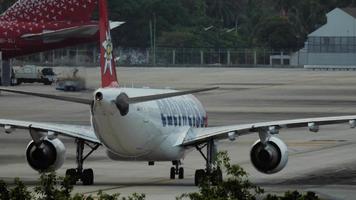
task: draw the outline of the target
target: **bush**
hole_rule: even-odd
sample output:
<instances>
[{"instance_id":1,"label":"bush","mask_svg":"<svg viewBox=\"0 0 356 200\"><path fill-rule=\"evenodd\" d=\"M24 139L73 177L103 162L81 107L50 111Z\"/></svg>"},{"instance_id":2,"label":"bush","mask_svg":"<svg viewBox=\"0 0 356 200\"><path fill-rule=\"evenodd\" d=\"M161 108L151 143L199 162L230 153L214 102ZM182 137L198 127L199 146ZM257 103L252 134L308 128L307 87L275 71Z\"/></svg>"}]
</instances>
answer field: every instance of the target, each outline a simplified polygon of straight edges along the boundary
<instances>
[{"instance_id":1,"label":"bush","mask_svg":"<svg viewBox=\"0 0 356 200\"><path fill-rule=\"evenodd\" d=\"M45 173L41 174L39 181L39 185L35 187L33 192L30 192L24 184L17 177L14 182L14 187L9 189L9 187L4 181L0 181L0 200L95 200L133 200L144 200L146 195L135 193L131 196L125 197L120 198L120 194L116 193L111 195L105 193L101 191L98 192L96 197L89 196L85 196L82 194L77 194L71 195L74 187L70 184L70 180L66 177L66 178L59 177L53 172L51 173Z\"/></svg>"},{"instance_id":2,"label":"bush","mask_svg":"<svg viewBox=\"0 0 356 200\"><path fill-rule=\"evenodd\" d=\"M238 165L231 165L230 160L226 152L220 152L217 156L213 170L217 170L219 168L224 167L226 171L227 175L227 179L221 182L216 184L212 184L209 178L205 179L203 183L199 187L199 192L184 194L177 198L177 199L181 200L187 198L193 200L225 200L229 199L248 200L255 200L257 196L265 192L261 188L255 185L249 181L246 171Z\"/></svg>"},{"instance_id":3,"label":"bush","mask_svg":"<svg viewBox=\"0 0 356 200\"><path fill-rule=\"evenodd\" d=\"M6 200L10 199L10 192L9 192L7 184L3 181L0 181L0 199L2 200Z\"/></svg>"},{"instance_id":4,"label":"bush","mask_svg":"<svg viewBox=\"0 0 356 200\"><path fill-rule=\"evenodd\" d=\"M291 192L287 192L282 196L273 195L269 194L263 198L264 190L260 187L255 185L248 180L248 175L246 171L238 165L232 165L228 156L227 152L220 152L218 155L213 168L215 170L222 167L226 170L227 178L221 182L216 184L212 184L209 178L205 179L203 184L199 185L199 192L190 193L186 193L177 198L177 200L189 199L192 200L255 200L259 197L261 197L257 199L270 200L320 200L316 194L312 192L308 192L305 194L301 194L297 191Z\"/></svg>"},{"instance_id":5,"label":"bush","mask_svg":"<svg viewBox=\"0 0 356 200\"><path fill-rule=\"evenodd\" d=\"M42 174L41 173L39 186L35 187L34 191L36 192L39 197L38 196L38 200L64 200L71 199L71 193L73 189L73 186L71 185L68 177L64 178L61 178L57 177L55 173L50 173L48 174Z\"/></svg>"},{"instance_id":6,"label":"bush","mask_svg":"<svg viewBox=\"0 0 356 200\"><path fill-rule=\"evenodd\" d=\"M313 192L308 192L305 194L301 194L297 191L291 192L289 191L285 193L284 196L280 196L268 194L264 200L320 200L318 196Z\"/></svg>"},{"instance_id":7,"label":"bush","mask_svg":"<svg viewBox=\"0 0 356 200\"><path fill-rule=\"evenodd\" d=\"M301 194L297 191L291 192L287 192L282 196L267 194L269 195L264 196L264 190L249 181L247 172L238 165L231 165L227 152L221 152L218 155L213 167L213 170L224 168L228 177L221 182L211 181L211 177L207 177L199 187L199 191L192 193L185 193L175 199L180 200L186 199L195 200L254 200L258 199L269 200L320 200L316 194L312 192L308 192L305 194ZM40 177L38 186L34 188L33 192L28 191L27 187L16 177L14 187L10 188L8 186L5 182L0 181L0 200L95 200L145 200L145 194L141 194L135 193L127 197L120 197L120 193L112 194L112 195L99 191L95 197L91 196L85 196L82 194L78 194L72 195L73 188L68 178L60 178L54 173L43 173Z\"/></svg>"},{"instance_id":8,"label":"bush","mask_svg":"<svg viewBox=\"0 0 356 200\"><path fill-rule=\"evenodd\" d=\"M31 200L32 198L31 192L29 192L27 188L22 181L21 182L19 178L16 178L14 182L15 185L16 186L9 190L9 194L10 200Z\"/></svg>"}]
</instances>

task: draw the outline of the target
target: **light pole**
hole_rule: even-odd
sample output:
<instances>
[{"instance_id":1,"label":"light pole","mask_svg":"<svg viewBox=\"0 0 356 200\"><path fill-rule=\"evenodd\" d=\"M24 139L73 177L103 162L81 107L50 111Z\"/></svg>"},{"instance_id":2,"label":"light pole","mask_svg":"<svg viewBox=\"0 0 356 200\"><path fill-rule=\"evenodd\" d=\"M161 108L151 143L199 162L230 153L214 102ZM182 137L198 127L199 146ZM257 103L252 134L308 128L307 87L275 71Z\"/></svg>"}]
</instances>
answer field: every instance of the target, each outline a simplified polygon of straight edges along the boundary
<instances>
[{"instance_id":1,"label":"light pole","mask_svg":"<svg viewBox=\"0 0 356 200\"><path fill-rule=\"evenodd\" d=\"M150 43L151 49L153 56L153 64L155 67L156 63L156 16L154 12L153 15L153 24L151 19L149 23L150 29Z\"/></svg>"}]
</instances>

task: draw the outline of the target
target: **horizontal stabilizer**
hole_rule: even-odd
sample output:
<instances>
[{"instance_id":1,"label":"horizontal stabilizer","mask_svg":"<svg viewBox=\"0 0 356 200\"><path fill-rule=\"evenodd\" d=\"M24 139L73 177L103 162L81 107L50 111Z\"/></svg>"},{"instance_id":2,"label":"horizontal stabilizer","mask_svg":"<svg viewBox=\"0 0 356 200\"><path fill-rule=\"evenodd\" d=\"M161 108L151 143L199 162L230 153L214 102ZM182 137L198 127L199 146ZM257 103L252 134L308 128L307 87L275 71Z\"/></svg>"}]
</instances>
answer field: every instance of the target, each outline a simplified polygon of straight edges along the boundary
<instances>
[{"instance_id":1,"label":"horizontal stabilizer","mask_svg":"<svg viewBox=\"0 0 356 200\"><path fill-rule=\"evenodd\" d=\"M144 102L156 100L173 97L186 95L196 93L213 90L218 89L218 87L211 87L213 88L195 89L196 90L183 91L168 93L152 95L136 97L124 99L120 99L124 101L119 103L130 104L140 103ZM78 98L76 97L62 96L47 94L31 92L16 90L4 88L0 88L0 91L12 93L22 94L27 95L56 100L71 102L89 105L91 105L92 101L92 100L88 99Z\"/></svg>"},{"instance_id":2,"label":"horizontal stabilizer","mask_svg":"<svg viewBox=\"0 0 356 200\"><path fill-rule=\"evenodd\" d=\"M28 95L33 96L45 98L57 100L71 102L83 104L90 105L92 102L92 100L79 98L75 97L62 96L54 95L39 93L30 92L15 90L3 88L0 88L0 91L8 92L13 93Z\"/></svg>"},{"instance_id":3,"label":"horizontal stabilizer","mask_svg":"<svg viewBox=\"0 0 356 200\"><path fill-rule=\"evenodd\" d=\"M173 97L180 96L197 93L218 89L220 87L212 87L210 88L197 89L193 90L183 91L168 93L152 95L136 97L128 98L127 101L128 104L132 104L139 103L156 100L168 98Z\"/></svg>"},{"instance_id":4,"label":"horizontal stabilizer","mask_svg":"<svg viewBox=\"0 0 356 200\"><path fill-rule=\"evenodd\" d=\"M94 36L99 30L99 29L98 25L93 24L87 25L78 26L67 28L56 30L47 30L41 33L29 34L25 34L20 37L27 40L43 40L43 41L48 43L53 42L57 42L62 41L66 39L73 38L89 38ZM126 22L119 22L113 21L115 22L110 22L110 29L114 29L125 23Z\"/></svg>"}]
</instances>

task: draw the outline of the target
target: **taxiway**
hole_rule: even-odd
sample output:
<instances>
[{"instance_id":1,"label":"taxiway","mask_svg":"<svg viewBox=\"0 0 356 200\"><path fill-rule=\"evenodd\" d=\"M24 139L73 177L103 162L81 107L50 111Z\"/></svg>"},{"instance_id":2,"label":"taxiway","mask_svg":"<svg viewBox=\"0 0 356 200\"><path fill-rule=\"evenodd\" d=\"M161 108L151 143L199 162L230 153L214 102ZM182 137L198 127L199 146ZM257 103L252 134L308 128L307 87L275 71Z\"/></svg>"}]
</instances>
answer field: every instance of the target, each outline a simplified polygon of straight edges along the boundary
<instances>
[{"instance_id":1,"label":"taxiway","mask_svg":"<svg viewBox=\"0 0 356 200\"><path fill-rule=\"evenodd\" d=\"M188 89L215 86L220 86L220 89L196 95L202 102L208 112L210 126L226 125L285 119L356 114L356 72L342 71L331 72L327 71L310 71L302 69L273 69L213 68L117 68L120 86L137 87ZM350 129L348 124L323 126L318 133L312 133L305 129L281 129L280 136L288 145L290 154L288 166L281 172L274 175L264 175L256 171L249 162L249 150L254 141L258 139L256 134L240 137L235 142L223 141L219 142L219 150L228 150L233 163L238 163L249 173L252 181L270 191L278 193L289 190L313 191L326 199L353 199L356 194L356 129ZM110 193L120 193L125 196L135 192L145 193L148 199L173 199L183 193L198 190L194 185L194 170L204 167L204 161L198 152L192 151L183 161L185 169L185 180L169 180L170 163L156 163L153 167L144 162L119 162L111 161L106 157L104 148L99 148L84 165L95 170L95 186L76 186L74 192L93 194L100 190ZM89 125L89 107L82 105L2 92L0 96L0 118ZM19 177L29 185L36 184L39 175L27 165L25 155L26 144L31 140L27 132L19 130L10 135L0 132L0 179L11 182L15 177ZM40 84L25 84L14 88L31 91L91 98L92 90L77 93L57 91L52 87L44 86ZM63 167L58 171L58 175L64 175L65 169L75 167L75 147L73 139L63 139L67 149L67 158ZM94 89L100 85L99 68L85 68L85 75L88 87Z\"/></svg>"}]
</instances>

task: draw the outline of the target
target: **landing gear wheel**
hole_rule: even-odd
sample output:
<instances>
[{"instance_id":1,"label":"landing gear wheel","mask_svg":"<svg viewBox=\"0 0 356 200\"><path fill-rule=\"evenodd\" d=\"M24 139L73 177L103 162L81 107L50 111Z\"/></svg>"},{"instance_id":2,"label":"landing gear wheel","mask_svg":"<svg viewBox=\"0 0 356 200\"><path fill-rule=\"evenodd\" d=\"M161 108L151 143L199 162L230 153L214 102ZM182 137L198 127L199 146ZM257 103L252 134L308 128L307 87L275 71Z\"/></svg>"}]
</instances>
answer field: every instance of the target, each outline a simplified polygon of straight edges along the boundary
<instances>
[{"instance_id":1,"label":"landing gear wheel","mask_svg":"<svg viewBox=\"0 0 356 200\"><path fill-rule=\"evenodd\" d=\"M197 186L201 185L206 177L206 175L205 170L201 169L197 170L195 172L195 186Z\"/></svg>"},{"instance_id":2,"label":"landing gear wheel","mask_svg":"<svg viewBox=\"0 0 356 200\"><path fill-rule=\"evenodd\" d=\"M223 180L222 172L220 168L217 168L219 169L213 171L211 179L211 181L213 185L217 185L221 183Z\"/></svg>"},{"instance_id":3,"label":"landing gear wheel","mask_svg":"<svg viewBox=\"0 0 356 200\"><path fill-rule=\"evenodd\" d=\"M92 169L87 169L83 170L81 178L83 185L92 185L94 181L94 174Z\"/></svg>"},{"instance_id":4,"label":"landing gear wheel","mask_svg":"<svg viewBox=\"0 0 356 200\"><path fill-rule=\"evenodd\" d=\"M205 144L197 145L196 148L206 161L206 168L205 170L199 169L201 170L196 170L195 175L195 185L197 186L201 185L205 180L209 181L212 185L217 185L223 181L222 174L222 172L220 168L218 168L214 170L214 163L213 159L216 154L216 147L215 143L213 139L209 140ZM202 150L205 148L206 146L206 154L204 154Z\"/></svg>"},{"instance_id":5,"label":"landing gear wheel","mask_svg":"<svg viewBox=\"0 0 356 200\"><path fill-rule=\"evenodd\" d=\"M75 169L68 169L66 172L66 176L70 177L70 183L74 185L78 180L82 180L83 185L92 185L94 182L94 174L92 169L84 169L83 171L83 164L86 158L90 156L100 145L101 144L97 144L91 145L87 142L83 140L78 139L74 142L76 142L77 148L76 154L77 168ZM91 152L90 150L85 156L83 154L85 145L91 148Z\"/></svg>"},{"instance_id":6,"label":"landing gear wheel","mask_svg":"<svg viewBox=\"0 0 356 200\"><path fill-rule=\"evenodd\" d=\"M184 179L184 168L182 167L180 167L178 173L179 180L180 179Z\"/></svg>"},{"instance_id":7,"label":"landing gear wheel","mask_svg":"<svg viewBox=\"0 0 356 200\"><path fill-rule=\"evenodd\" d=\"M68 178L69 182L71 185L75 185L77 181L77 173L76 169L67 169L66 172L66 177Z\"/></svg>"},{"instance_id":8,"label":"landing gear wheel","mask_svg":"<svg viewBox=\"0 0 356 200\"><path fill-rule=\"evenodd\" d=\"M171 167L170 172L170 179L175 179L175 168L173 167Z\"/></svg>"}]
</instances>

